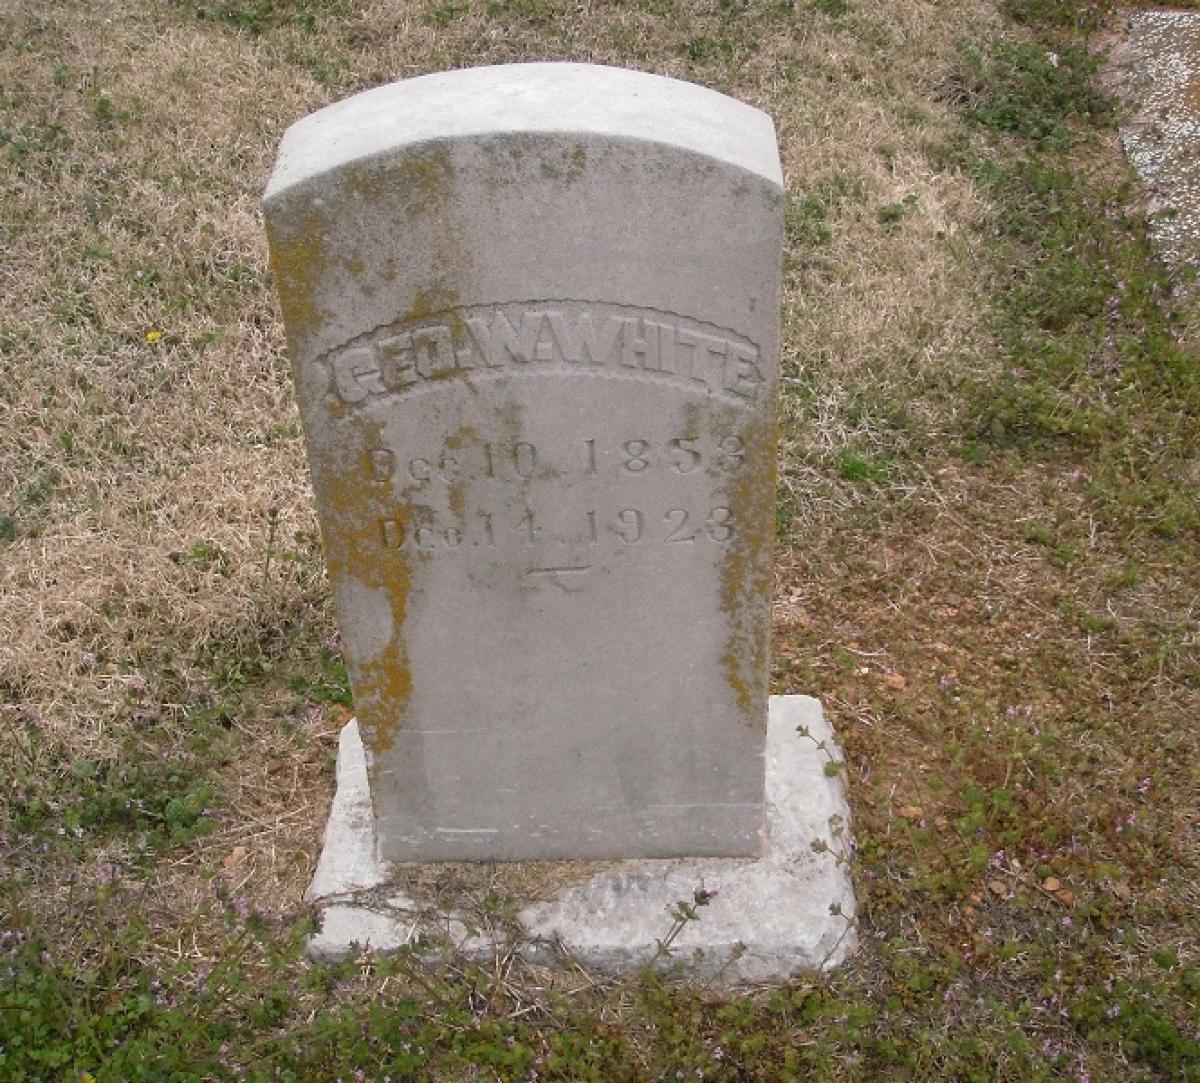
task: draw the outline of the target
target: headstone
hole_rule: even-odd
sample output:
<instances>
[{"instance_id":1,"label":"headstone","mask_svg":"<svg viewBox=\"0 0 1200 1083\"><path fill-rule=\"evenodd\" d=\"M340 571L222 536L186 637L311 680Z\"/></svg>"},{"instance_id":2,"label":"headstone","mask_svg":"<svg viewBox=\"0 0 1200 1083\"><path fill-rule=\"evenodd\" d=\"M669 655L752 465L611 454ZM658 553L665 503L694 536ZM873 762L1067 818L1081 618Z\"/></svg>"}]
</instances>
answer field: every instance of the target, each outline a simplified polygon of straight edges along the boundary
<instances>
[{"instance_id":1,"label":"headstone","mask_svg":"<svg viewBox=\"0 0 1200 1083\"><path fill-rule=\"evenodd\" d=\"M758 855L764 826L764 773L783 187L773 127L766 114L715 92L649 74L577 64L525 64L424 76L361 94L299 121L286 135L266 196L266 217L335 604L361 733L382 861Z\"/></svg>"}]
</instances>

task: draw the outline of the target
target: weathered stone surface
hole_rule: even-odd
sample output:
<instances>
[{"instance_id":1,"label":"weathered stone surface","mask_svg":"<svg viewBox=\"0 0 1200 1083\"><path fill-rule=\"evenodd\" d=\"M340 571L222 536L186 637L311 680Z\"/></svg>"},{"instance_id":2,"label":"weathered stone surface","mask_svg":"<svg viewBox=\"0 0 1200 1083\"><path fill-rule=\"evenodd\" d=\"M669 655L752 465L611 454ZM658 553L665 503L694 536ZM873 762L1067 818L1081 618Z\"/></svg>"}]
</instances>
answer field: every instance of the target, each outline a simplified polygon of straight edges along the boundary
<instances>
[{"instance_id":1,"label":"weathered stone surface","mask_svg":"<svg viewBox=\"0 0 1200 1083\"><path fill-rule=\"evenodd\" d=\"M757 854L764 817L763 762L773 521L774 397L777 364L782 185L772 124L763 113L709 90L644 74L582 65L535 64L454 72L411 80L354 97L297 123L287 134L265 199L268 227L338 617L354 689L382 856L386 861Z\"/></svg>"},{"instance_id":2,"label":"weathered stone surface","mask_svg":"<svg viewBox=\"0 0 1200 1083\"><path fill-rule=\"evenodd\" d=\"M752 861L734 859L626 861L520 910L520 952L533 962L560 962L560 944L577 962L610 973L632 973L652 964L661 970L679 966L684 976L702 977L718 985L774 981L839 965L856 948L855 901L849 871L852 843L842 772L825 769L843 758L818 701L806 696L771 697L766 762L768 829L762 856ZM370 846L343 847L345 838L362 838L360 823L370 816L369 794L361 786L362 751L353 722L343 732L338 761L338 793L326 833L325 847L309 899L318 903L320 929L308 942L309 955L320 960L342 959L358 949L384 953L421 942L426 952L454 951L486 960L510 947L472 929L471 914L448 914L406 880L406 869L371 864ZM672 911L680 901L692 904L699 889L713 894L671 944L670 954L659 954L658 943L672 930ZM376 891L361 887L386 883Z\"/></svg>"},{"instance_id":3,"label":"weathered stone surface","mask_svg":"<svg viewBox=\"0 0 1200 1083\"><path fill-rule=\"evenodd\" d=\"M305 898L308 903L334 896L374 888L386 881L387 875L377 858L375 820L371 801L365 756L357 720L351 719L340 733L337 763L337 786L324 837L322 853Z\"/></svg>"}]
</instances>

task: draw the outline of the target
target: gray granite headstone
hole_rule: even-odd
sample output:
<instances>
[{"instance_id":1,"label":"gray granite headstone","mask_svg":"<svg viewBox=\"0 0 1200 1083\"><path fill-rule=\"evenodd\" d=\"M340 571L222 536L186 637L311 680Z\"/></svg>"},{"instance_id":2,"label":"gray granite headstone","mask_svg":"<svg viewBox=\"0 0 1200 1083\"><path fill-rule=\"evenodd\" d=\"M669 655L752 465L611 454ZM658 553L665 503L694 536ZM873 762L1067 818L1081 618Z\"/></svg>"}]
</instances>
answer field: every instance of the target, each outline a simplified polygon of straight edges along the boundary
<instances>
[{"instance_id":1,"label":"gray granite headstone","mask_svg":"<svg viewBox=\"0 0 1200 1083\"><path fill-rule=\"evenodd\" d=\"M772 122L762 112L712 91L648 74L576 64L526 64L424 76L361 94L302 120L287 132L266 196L266 217L339 625L351 675L374 812L378 857L385 861L758 855L764 822L764 753L772 548L782 182Z\"/></svg>"}]
</instances>

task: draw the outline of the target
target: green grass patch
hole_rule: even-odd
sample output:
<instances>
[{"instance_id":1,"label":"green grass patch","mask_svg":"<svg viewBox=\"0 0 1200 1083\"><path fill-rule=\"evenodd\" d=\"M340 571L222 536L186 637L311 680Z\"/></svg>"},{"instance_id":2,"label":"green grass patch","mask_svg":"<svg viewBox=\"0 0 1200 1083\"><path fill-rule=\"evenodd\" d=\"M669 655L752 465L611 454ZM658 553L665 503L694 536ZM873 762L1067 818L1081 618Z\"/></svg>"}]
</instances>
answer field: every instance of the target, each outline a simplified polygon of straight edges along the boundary
<instances>
[{"instance_id":1,"label":"green grass patch","mask_svg":"<svg viewBox=\"0 0 1200 1083\"><path fill-rule=\"evenodd\" d=\"M1110 122L1114 114L1112 100L1098 88L1095 78L1100 59L1082 44L1049 39L1031 41L1000 41L986 53L965 53L964 67L970 94L967 118L992 132L1016 135L1044 146L1063 147L1075 138L1075 124L1082 121L1094 124Z\"/></svg>"},{"instance_id":2,"label":"green grass patch","mask_svg":"<svg viewBox=\"0 0 1200 1083\"><path fill-rule=\"evenodd\" d=\"M862 183L838 173L804 191L789 196L785 211L785 228L792 252L828 244L832 238L831 220L845 200L861 200L863 196Z\"/></svg>"},{"instance_id":3,"label":"green grass patch","mask_svg":"<svg viewBox=\"0 0 1200 1083\"><path fill-rule=\"evenodd\" d=\"M213 770L220 753L211 732L196 731L191 740L182 743L128 739L117 758L61 760L47 749L36 721L27 717L18 756L0 768L0 784L7 794L5 826L26 836L42 836L50 843L81 841L88 845L116 835L136 840L140 847L162 848L209 834L215 825L209 813L217 797L218 782Z\"/></svg>"},{"instance_id":4,"label":"green grass patch","mask_svg":"<svg viewBox=\"0 0 1200 1083\"><path fill-rule=\"evenodd\" d=\"M1200 359L1176 342L1171 286L1150 245L1143 217L1129 209L1134 195L1129 174L1095 157L1096 139L1113 128L1115 109L1096 84L1097 57L1082 44L1047 30L1030 42L1000 44L985 56L967 59L972 88L968 119L990 139L986 153L977 146L954 152L996 207L989 225L996 259L1006 276L998 279L991 324L1006 358L1000 377L973 387L964 442L974 459L986 449L1010 449L1034 458L1089 453L1089 490L1107 518L1125 528L1176 537L1197 525L1197 503L1185 482L1200 429Z\"/></svg>"},{"instance_id":5,"label":"green grass patch","mask_svg":"<svg viewBox=\"0 0 1200 1083\"><path fill-rule=\"evenodd\" d=\"M192 4L196 19L221 24L250 35L257 35L283 26L297 26L309 31L315 31L323 17L344 17L350 10L349 0L218 0L214 3Z\"/></svg>"}]
</instances>

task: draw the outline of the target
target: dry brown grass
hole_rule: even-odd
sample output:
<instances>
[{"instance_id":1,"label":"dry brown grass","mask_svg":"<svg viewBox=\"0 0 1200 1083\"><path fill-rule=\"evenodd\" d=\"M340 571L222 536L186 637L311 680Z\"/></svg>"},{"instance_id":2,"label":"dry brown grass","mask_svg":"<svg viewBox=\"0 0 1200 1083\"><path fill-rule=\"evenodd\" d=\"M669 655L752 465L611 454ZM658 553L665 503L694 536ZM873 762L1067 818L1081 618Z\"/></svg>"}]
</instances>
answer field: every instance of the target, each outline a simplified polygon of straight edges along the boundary
<instances>
[{"instance_id":1,"label":"dry brown grass","mask_svg":"<svg viewBox=\"0 0 1200 1083\"><path fill-rule=\"evenodd\" d=\"M6 553L2 664L12 699L36 710L52 733L72 748L104 741L138 682L159 683L157 670L168 653L186 660L205 639L228 639L265 624L261 583L267 506L283 509L283 531L313 531L298 441L272 435L294 419L286 385L281 334L269 313L255 188L270 159L258 100L300 96L254 65L244 42L185 25L168 28L160 38L136 11L50 6L8 14L5 84L16 101L17 119L43 132L58 124L73 145L11 164L6 272L6 384L11 392L3 416L3 485L19 537ZM229 555L224 575L190 569L175 560L205 538ZM274 605L311 606L315 575L279 586ZM117 118L102 122L94 113L98 94L112 101ZM39 481L50 491L41 502L21 496ZM227 281L235 267L246 267L245 285Z\"/></svg>"}]
</instances>

